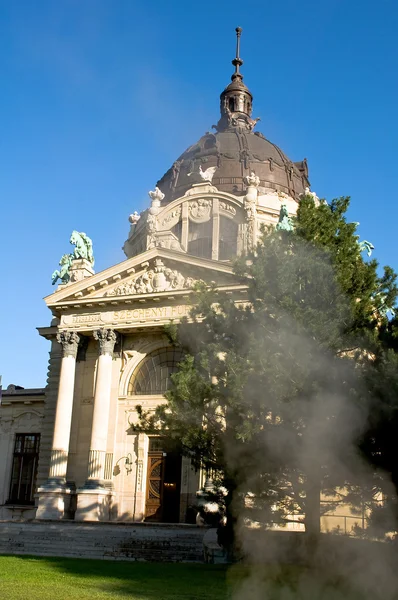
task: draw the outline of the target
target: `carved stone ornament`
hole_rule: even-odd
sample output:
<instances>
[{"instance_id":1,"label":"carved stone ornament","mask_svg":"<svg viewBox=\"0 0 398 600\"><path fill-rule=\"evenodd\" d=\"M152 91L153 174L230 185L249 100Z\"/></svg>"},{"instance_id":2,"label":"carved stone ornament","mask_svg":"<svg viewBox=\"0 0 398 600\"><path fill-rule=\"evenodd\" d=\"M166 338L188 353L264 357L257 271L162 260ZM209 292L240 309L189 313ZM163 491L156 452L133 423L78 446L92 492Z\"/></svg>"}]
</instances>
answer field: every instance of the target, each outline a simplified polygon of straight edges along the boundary
<instances>
[{"instance_id":1,"label":"carved stone ornament","mask_svg":"<svg viewBox=\"0 0 398 600\"><path fill-rule=\"evenodd\" d=\"M156 186L154 191L149 191L148 193L153 203L155 200L155 202L159 201L160 202L164 199L165 195L158 187L157 188Z\"/></svg>"},{"instance_id":2,"label":"carved stone ornament","mask_svg":"<svg viewBox=\"0 0 398 600\"><path fill-rule=\"evenodd\" d=\"M189 215L192 221L199 222L205 222L209 220L211 212L212 205L212 201L208 199L197 199L199 200L194 200L189 203Z\"/></svg>"},{"instance_id":3,"label":"carved stone ornament","mask_svg":"<svg viewBox=\"0 0 398 600\"><path fill-rule=\"evenodd\" d=\"M305 189L304 193L300 194L300 197L305 196L311 196L315 202L319 201L319 198L316 193L311 191L309 187L305 187Z\"/></svg>"},{"instance_id":4,"label":"carved stone ornament","mask_svg":"<svg viewBox=\"0 0 398 600\"><path fill-rule=\"evenodd\" d=\"M256 188L252 188L254 194L247 194L244 199L244 208L246 213L245 217L246 223L247 240L247 244L248 248L253 248L255 245L256 220L257 212L256 206L257 190Z\"/></svg>"},{"instance_id":5,"label":"carved stone ornament","mask_svg":"<svg viewBox=\"0 0 398 600\"><path fill-rule=\"evenodd\" d=\"M105 295L108 296L120 296L138 294L142 294L182 289L188 289L192 287L196 281L190 277L185 278L179 271L168 268L164 265L161 259L155 259L154 263L151 268L147 268L144 273L132 280L121 284L111 290L108 290Z\"/></svg>"},{"instance_id":6,"label":"carved stone ornament","mask_svg":"<svg viewBox=\"0 0 398 600\"><path fill-rule=\"evenodd\" d=\"M69 270L70 278L70 282L73 283L79 281L81 281L86 278L93 275L94 271L92 267L90 262L85 259L76 259L73 260Z\"/></svg>"},{"instance_id":7,"label":"carved stone ornament","mask_svg":"<svg viewBox=\"0 0 398 600\"><path fill-rule=\"evenodd\" d=\"M62 331L57 334L57 341L62 345L63 353L63 357L71 356L74 358L76 358L80 337L76 332Z\"/></svg>"},{"instance_id":8,"label":"carved stone ornament","mask_svg":"<svg viewBox=\"0 0 398 600\"><path fill-rule=\"evenodd\" d=\"M247 186L258 187L260 183L260 179L254 172L253 170L252 172L251 170L250 175L244 177L244 182Z\"/></svg>"},{"instance_id":9,"label":"carved stone ornament","mask_svg":"<svg viewBox=\"0 0 398 600\"><path fill-rule=\"evenodd\" d=\"M256 202L249 198L245 197L244 202L244 208L246 212L246 221L251 221L255 220L257 212L256 207Z\"/></svg>"},{"instance_id":10,"label":"carved stone ornament","mask_svg":"<svg viewBox=\"0 0 398 600\"><path fill-rule=\"evenodd\" d=\"M129 217L129 221L132 225L136 225L138 222L140 218L140 216L136 210L135 212L130 215Z\"/></svg>"},{"instance_id":11,"label":"carved stone ornament","mask_svg":"<svg viewBox=\"0 0 398 600\"><path fill-rule=\"evenodd\" d=\"M94 339L99 342L99 354L101 355L110 354L112 357L113 353L114 347L118 339L118 333L111 329L102 328L94 331L93 334Z\"/></svg>"},{"instance_id":12,"label":"carved stone ornament","mask_svg":"<svg viewBox=\"0 0 398 600\"><path fill-rule=\"evenodd\" d=\"M147 219L147 230L149 234L152 234L156 232L157 228L157 221L156 216L152 214L148 214Z\"/></svg>"},{"instance_id":13,"label":"carved stone ornament","mask_svg":"<svg viewBox=\"0 0 398 600\"><path fill-rule=\"evenodd\" d=\"M181 215L182 210L180 205L173 210L167 213L167 214L161 223L162 227L168 226L167 225L171 222L178 221L178 220Z\"/></svg>"},{"instance_id":14,"label":"carved stone ornament","mask_svg":"<svg viewBox=\"0 0 398 600\"><path fill-rule=\"evenodd\" d=\"M156 247L161 248L165 248L179 251L183 251L181 245L177 237L170 231L160 231L162 232L157 232L156 237Z\"/></svg>"},{"instance_id":15,"label":"carved stone ornament","mask_svg":"<svg viewBox=\"0 0 398 600\"><path fill-rule=\"evenodd\" d=\"M236 209L232 205L227 202L223 201L219 201L219 207L221 211L224 211L234 216L236 215Z\"/></svg>"},{"instance_id":16,"label":"carved stone ornament","mask_svg":"<svg viewBox=\"0 0 398 600\"><path fill-rule=\"evenodd\" d=\"M5 434L9 433L12 429L14 423L14 419L10 417L11 418L0 418L0 432Z\"/></svg>"}]
</instances>

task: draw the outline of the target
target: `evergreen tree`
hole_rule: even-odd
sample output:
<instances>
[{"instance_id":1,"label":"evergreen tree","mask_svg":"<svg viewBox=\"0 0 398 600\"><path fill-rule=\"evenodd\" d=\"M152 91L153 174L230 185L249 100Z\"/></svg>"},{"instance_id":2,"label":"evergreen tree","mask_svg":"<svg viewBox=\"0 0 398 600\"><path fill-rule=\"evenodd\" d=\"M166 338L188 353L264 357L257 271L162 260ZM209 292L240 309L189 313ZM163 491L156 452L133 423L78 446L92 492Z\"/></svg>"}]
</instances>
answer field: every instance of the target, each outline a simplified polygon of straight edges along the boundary
<instances>
[{"instance_id":1,"label":"evergreen tree","mask_svg":"<svg viewBox=\"0 0 398 600\"><path fill-rule=\"evenodd\" d=\"M285 522L292 513L303 513L306 532L319 533L320 513L320 491L352 484L351 477L355 471L358 447L371 458L374 452L365 433L369 429L368 410L373 398L369 381L379 381L375 374L394 338L392 326L383 308L394 305L397 293L394 272L388 268L379 277L376 262L362 259L355 223L347 222L348 197L317 205L310 196L300 202L293 232L266 230L254 252L236 262L235 272L247 286L247 300L243 302L201 284L197 286L190 318L168 330L171 340L183 348L186 357L173 377L173 387L167 394L167 404L158 408L154 414L141 412L141 426L178 440L195 465L216 473L227 490L227 542L232 540L231 531L239 514L264 522Z\"/></svg>"}]
</instances>

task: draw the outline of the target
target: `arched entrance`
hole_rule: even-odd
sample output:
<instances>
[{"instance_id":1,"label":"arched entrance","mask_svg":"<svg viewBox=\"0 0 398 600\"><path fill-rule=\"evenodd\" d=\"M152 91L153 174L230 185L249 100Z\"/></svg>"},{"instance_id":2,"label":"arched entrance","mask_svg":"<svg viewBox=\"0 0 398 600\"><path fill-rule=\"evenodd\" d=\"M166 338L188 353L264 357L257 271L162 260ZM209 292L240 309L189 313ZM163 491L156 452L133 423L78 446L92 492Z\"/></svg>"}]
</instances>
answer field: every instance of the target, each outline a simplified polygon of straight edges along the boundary
<instances>
[{"instance_id":1,"label":"arched entrance","mask_svg":"<svg viewBox=\"0 0 398 600\"><path fill-rule=\"evenodd\" d=\"M181 479L181 468L182 458L179 448L160 436L149 436L146 462L145 509L144 517L146 521L169 522L179 522ZM171 386L171 374L178 369L178 364L184 358L181 350L171 347L163 347L149 354L142 360L134 371L128 384L128 396L150 397L163 395Z\"/></svg>"}]
</instances>

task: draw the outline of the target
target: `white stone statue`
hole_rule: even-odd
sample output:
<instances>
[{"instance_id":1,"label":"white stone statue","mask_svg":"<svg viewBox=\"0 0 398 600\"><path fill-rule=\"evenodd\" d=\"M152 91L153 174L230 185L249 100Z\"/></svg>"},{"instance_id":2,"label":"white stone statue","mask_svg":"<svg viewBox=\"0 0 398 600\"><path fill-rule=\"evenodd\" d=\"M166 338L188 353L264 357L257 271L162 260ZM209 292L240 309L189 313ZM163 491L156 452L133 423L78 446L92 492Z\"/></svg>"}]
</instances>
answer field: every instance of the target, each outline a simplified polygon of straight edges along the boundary
<instances>
[{"instance_id":1,"label":"white stone statue","mask_svg":"<svg viewBox=\"0 0 398 600\"><path fill-rule=\"evenodd\" d=\"M159 205L166 195L157 187L156 186L154 191L149 191L148 193L152 201L152 203L157 202L155 203L159 202Z\"/></svg>"},{"instance_id":2,"label":"white stone statue","mask_svg":"<svg viewBox=\"0 0 398 600\"><path fill-rule=\"evenodd\" d=\"M315 202L319 202L319 198L316 193L311 191L309 187L306 187L303 195L306 196L311 196L314 200Z\"/></svg>"},{"instance_id":3,"label":"white stone statue","mask_svg":"<svg viewBox=\"0 0 398 600\"><path fill-rule=\"evenodd\" d=\"M218 169L215 166L207 168L204 172L202 169L202 167L200 164L199 169L199 175L203 181L206 181L211 183L215 172ZM192 172L187 174L189 177L193 174Z\"/></svg>"},{"instance_id":4,"label":"white stone statue","mask_svg":"<svg viewBox=\"0 0 398 600\"><path fill-rule=\"evenodd\" d=\"M199 174L202 179L211 183L216 170L217 170L217 167L210 167L203 171L201 165L199 167Z\"/></svg>"},{"instance_id":5,"label":"white stone statue","mask_svg":"<svg viewBox=\"0 0 398 600\"><path fill-rule=\"evenodd\" d=\"M260 178L253 172L255 171L251 171L250 174L250 175L244 177L244 181L247 186L258 187L260 183Z\"/></svg>"},{"instance_id":6,"label":"white stone statue","mask_svg":"<svg viewBox=\"0 0 398 600\"><path fill-rule=\"evenodd\" d=\"M129 221L132 225L136 225L140 218L140 216L136 210L134 213L129 216Z\"/></svg>"}]
</instances>

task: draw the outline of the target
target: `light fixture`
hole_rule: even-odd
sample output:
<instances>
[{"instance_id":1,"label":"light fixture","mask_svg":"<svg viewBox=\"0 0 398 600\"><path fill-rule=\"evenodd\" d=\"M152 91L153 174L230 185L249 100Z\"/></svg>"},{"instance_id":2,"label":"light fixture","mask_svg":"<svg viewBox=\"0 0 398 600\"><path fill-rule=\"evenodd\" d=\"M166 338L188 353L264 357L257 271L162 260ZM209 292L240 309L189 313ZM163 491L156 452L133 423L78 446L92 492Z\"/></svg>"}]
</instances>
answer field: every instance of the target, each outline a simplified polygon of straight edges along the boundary
<instances>
[{"instance_id":1,"label":"light fixture","mask_svg":"<svg viewBox=\"0 0 398 600\"><path fill-rule=\"evenodd\" d=\"M133 464L132 457L131 453L126 454L128 455L119 458L116 462L113 471L113 475L115 476L119 474L120 472L120 468L118 464L121 460L125 459L124 463L126 470L128 476L132 471L133 469Z\"/></svg>"}]
</instances>

